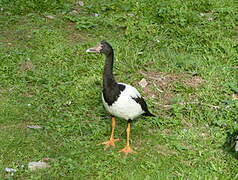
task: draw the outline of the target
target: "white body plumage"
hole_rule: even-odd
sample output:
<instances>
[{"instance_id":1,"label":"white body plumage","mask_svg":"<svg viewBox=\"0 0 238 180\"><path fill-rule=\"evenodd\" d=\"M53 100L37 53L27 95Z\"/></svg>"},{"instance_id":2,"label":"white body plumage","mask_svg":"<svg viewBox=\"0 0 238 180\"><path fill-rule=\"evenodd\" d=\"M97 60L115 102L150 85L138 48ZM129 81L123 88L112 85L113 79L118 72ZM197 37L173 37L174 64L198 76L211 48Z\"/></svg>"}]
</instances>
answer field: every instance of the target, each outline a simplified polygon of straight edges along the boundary
<instances>
[{"instance_id":1,"label":"white body plumage","mask_svg":"<svg viewBox=\"0 0 238 180\"><path fill-rule=\"evenodd\" d=\"M123 83L117 83L125 86L125 88L121 93L116 101L111 105L110 106L106 103L102 93L102 98L105 109L114 116L122 118L126 120L132 120L144 113L140 104L136 102L133 98L141 97L140 93L137 90L137 89L129 85Z\"/></svg>"}]
</instances>

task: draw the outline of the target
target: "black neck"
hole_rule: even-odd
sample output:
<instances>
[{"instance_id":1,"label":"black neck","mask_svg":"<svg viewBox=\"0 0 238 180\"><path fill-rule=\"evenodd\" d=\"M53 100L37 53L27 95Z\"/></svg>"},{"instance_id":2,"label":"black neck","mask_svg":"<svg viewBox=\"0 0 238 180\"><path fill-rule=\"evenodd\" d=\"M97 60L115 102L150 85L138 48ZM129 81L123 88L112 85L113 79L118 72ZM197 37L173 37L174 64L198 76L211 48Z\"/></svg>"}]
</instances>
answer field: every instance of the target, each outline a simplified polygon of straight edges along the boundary
<instances>
[{"instance_id":1,"label":"black neck","mask_svg":"<svg viewBox=\"0 0 238 180\"><path fill-rule=\"evenodd\" d=\"M109 88L107 87L112 88L116 83L116 82L113 75L113 62L114 54L112 49L112 52L110 54L106 55L105 63L104 67L103 80L103 87L105 88Z\"/></svg>"}]
</instances>

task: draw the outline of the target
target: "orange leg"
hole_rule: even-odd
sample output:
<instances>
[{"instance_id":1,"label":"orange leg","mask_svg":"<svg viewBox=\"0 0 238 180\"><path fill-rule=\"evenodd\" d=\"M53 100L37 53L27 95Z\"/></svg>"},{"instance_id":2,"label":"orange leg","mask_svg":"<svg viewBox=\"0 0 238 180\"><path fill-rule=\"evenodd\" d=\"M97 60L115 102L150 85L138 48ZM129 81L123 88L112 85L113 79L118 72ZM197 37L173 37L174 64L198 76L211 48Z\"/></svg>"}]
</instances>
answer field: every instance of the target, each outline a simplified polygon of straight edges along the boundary
<instances>
[{"instance_id":1,"label":"orange leg","mask_svg":"<svg viewBox=\"0 0 238 180\"><path fill-rule=\"evenodd\" d=\"M119 139L114 139L114 133L116 124L116 120L115 117L112 117L112 128L110 140L105 142L99 143L105 145L105 149L111 146L115 147L115 142L119 141Z\"/></svg>"},{"instance_id":2,"label":"orange leg","mask_svg":"<svg viewBox=\"0 0 238 180\"><path fill-rule=\"evenodd\" d=\"M118 152L122 152L126 154L135 152L135 150L134 152L130 146L130 141L129 143L130 138L131 124L131 122L128 122L128 126L126 130L127 134L127 139L126 146L121 150Z\"/></svg>"}]
</instances>

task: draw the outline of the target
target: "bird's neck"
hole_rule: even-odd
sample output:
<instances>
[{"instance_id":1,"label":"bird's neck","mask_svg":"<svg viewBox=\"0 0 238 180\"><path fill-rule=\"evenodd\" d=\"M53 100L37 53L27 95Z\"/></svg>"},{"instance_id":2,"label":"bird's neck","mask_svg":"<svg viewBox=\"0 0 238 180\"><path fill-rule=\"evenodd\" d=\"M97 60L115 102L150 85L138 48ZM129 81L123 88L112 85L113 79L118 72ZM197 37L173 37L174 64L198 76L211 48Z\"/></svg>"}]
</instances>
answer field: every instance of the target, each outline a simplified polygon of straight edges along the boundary
<instances>
[{"instance_id":1,"label":"bird's neck","mask_svg":"<svg viewBox=\"0 0 238 180\"><path fill-rule=\"evenodd\" d=\"M106 88L112 88L115 84L116 86L116 82L113 75L113 61L114 55L113 50L111 53L106 56L104 68L103 79L103 87Z\"/></svg>"}]
</instances>

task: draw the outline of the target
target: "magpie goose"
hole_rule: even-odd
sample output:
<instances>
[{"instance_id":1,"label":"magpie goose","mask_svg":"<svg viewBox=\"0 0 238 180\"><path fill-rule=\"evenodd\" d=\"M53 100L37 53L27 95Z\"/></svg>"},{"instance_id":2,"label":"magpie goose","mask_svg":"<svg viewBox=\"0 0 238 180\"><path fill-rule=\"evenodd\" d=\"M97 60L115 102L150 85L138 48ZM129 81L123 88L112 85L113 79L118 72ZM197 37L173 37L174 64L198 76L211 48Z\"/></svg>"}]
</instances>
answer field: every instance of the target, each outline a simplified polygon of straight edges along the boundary
<instances>
[{"instance_id":1,"label":"magpie goose","mask_svg":"<svg viewBox=\"0 0 238 180\"><path fill-rule=\"evenodd\" d=\"M145 101L137 90L137 89L127 84L116 82L113 73L113 68L114 52L112 47L109 43L105 41L101 41L96 47L90 48L85 51L88 52L102 53L106 56L103 75L103 85L102 98L103 104L105 108L112 116L112 128L110 140L102 143L107 147L111 146L115 146L115 142L120 140L114 138L114 132L116 124L116 117L118 117L127 120L128 125L126 130L127 136L126 146L122 150L118 151L126 154L134 152L131 147L129 142L130 138L131 124L134 119L141 115L148 116L155 116L148 111L147 105Z\"/></svg>"}]
</instances>

